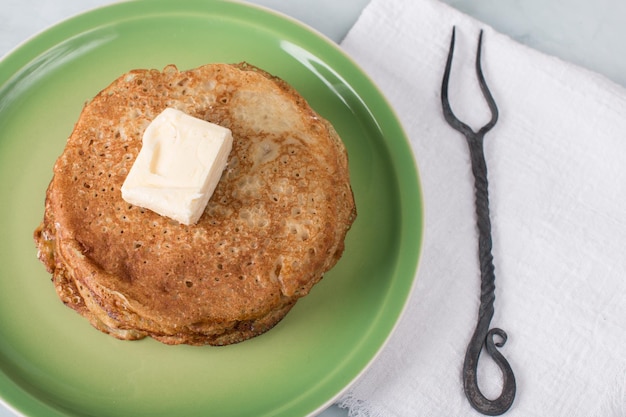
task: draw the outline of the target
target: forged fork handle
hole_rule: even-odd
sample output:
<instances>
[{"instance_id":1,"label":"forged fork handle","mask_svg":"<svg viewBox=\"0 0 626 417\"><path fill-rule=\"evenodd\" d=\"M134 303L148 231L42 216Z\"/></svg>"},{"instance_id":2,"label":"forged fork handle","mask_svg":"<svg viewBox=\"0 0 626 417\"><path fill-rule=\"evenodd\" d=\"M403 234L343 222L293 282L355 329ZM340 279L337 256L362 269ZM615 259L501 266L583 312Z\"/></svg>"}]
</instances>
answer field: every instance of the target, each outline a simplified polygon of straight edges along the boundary
<instances>
[{"instance_id":1,"label":"forged fork handle","mask_svg":"<svg viewBox=\"0 0 626 417\"><path fill-rule=\"evenodd\" d=\"M516 386L513 371L505 358L497 349L506 343L507 335L503 330L496 328L489 330L490 323L494 313L495 285L495 278L492 252L491 226L489 214L489 205L487 171L483 148L483 140L486 133L494 127L498 119L498 109L494 99L489 90L481 69L482 31L480 32L476 56L475 69L483 96L488 104L492 114L491 120L477 132L473 131L470 126L458 119L452 111L448 97L448 87L455 42L455 30L454 26L442 82L441 99L444 118L450 126L464 135L469 146L473 174L475 182L475 202L477 227L479 232L479 257L481 281L481 294L477 326L467 349L463 369L464 391L471 405L478 411L487 415L501 415L511 407L515 396ZM501 395L493 400L487 399L480 391L477 380L477 367L483 345L503 373L503 385ZM503 340L499 342L493 341L496 335Z\"/></svg>"},{"instance_id":2,"label":"forged fork handle","mask_svg":"<svg viewBox=\"0 0 626 417\"><path fill-rule=\"evenodd\" d=\"M481 278L481 291L478 321L476 328L467 349L463 369L463 377L465 394L473 407L478 411L487 415L500 415L507 411L511 406L515 397L516 385L514 374L508 362L496 348L503 346L507 338L506 332L498 328L489 329L490 323L494 313L495 287L495 276L493 263L491 229L489 210L487 171L483 148L483 135L479 133L467 138L471 159L471 165L475 181L475 202L477 225L479 236L479 258ZM499 397L493 400L487 399L480 391L477 380L477 371L478 361L484 344L488 353L500 369L503 376L503 384L502 391ZM501 342L494 342L495 335L501 338Z\"/></svg>"}]
</instances>

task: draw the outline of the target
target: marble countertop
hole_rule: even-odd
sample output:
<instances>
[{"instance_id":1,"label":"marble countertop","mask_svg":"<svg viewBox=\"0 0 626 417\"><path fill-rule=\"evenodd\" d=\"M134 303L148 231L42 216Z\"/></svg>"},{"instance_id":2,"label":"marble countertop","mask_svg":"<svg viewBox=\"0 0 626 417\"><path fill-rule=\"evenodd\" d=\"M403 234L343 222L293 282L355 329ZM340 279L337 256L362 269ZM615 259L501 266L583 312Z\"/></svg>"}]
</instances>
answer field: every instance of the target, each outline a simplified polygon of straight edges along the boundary
<instances>
[{"instance_id":1,"label":"marble countertop","mask_svg":"<svg viewBox=\"0 0 626 417\"><path fill-rule=\"evenodd\" d=\"M623 23L623 18L626 14L626 3L618 0L571 0L566 2L555 0L443 0L448 4L490 25L518 41L534 48L602 74L622 86L626 86L626 57L621 41L626 38L626 27ZM110 3L112 0L57 0L53 2L46 0L3 0L3 6L0 11L0 57L5 55L35 34L56 23L75 14ZM251 2L282 12L307 24L336 42L340 42L357 19L369 0L353 0L341 2L334 0L252 0ZM347 416L347 411L332 406L321 414L322 417L334 417ZM12 411L0 403L0 417L16 416Z\"/></svg>"}]
</instances>

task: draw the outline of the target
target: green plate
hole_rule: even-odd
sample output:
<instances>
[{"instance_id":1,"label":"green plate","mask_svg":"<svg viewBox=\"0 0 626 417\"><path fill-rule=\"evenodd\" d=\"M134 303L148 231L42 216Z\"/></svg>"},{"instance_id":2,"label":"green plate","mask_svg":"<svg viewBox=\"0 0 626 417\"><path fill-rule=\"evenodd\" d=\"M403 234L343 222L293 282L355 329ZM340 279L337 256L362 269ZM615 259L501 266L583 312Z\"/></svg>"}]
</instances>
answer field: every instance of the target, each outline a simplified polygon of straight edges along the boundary
<instances>
[{"instance_id":1,"label":"green plate","mask_svg":"<svg viewBox=\"0 0 626 417\"><path fill-rule=\"evenodd\" d=\"M421 245L423 209L417 172L408 141L396 117L377 88L336 45L297 22L264 9L243 4L209 0L149 0L116 4L74 17L34 37L0 61L0 228L3 234L0 246L0 393L7 406L29 416L297 416L320 412L342 393L373 361L396 325L412 288ZM59 302L46 271L37 259L32 234L42 217L45 189L51 178L53 163L62 150L84 103L124 72L136 68L159 68L174 62L182 70L213 62L237 62L245 60L289 81L317 111L332 122L346 144L359 217L347 237L345 254L336 267L274 329L252 340L226 347L167 346L151 340L119 341L92 328L87 321Z\"/></svg>"}]
</instances>

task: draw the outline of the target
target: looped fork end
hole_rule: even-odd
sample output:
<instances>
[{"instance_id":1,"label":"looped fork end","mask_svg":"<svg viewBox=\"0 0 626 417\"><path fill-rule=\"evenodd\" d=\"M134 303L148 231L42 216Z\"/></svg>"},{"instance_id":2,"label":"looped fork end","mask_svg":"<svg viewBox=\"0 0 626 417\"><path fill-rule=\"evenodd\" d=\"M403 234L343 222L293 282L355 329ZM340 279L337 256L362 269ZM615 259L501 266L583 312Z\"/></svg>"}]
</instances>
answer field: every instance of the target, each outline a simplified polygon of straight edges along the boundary
<instances>
[{"instance_id":1,"label":"looped fork end","mask_svg":"<svg viewBox=\"0 0 626 417\"><path fill-rule=\"evenodd\" d=\"M507 340L507 336L506 332L498 328L493 328L488 331L484 340L484 344L489 355L500 369L503 378L501 395L493 400L487 398L480 392L477 379L477 365L482 345L480 335L481 331L477 331L468 349L464 366L464 388L466 396L473 408L485 415L496 416L503 414L512 406L516 392L516 383L514 375L510 365L506 359L497 348L503 347ZM494 339L495 334L503 340L495 343Z\"/></svg>"}]
</instances>

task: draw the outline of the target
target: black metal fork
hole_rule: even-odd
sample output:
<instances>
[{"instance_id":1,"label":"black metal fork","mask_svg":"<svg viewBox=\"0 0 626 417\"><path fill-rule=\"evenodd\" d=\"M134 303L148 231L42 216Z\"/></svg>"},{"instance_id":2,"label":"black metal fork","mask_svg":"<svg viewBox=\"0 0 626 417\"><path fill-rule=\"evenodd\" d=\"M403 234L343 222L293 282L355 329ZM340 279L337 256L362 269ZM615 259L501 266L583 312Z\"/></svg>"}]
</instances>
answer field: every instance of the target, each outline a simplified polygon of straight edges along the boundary
<instances>
[{"instance_id":1,"label":"black metal fork","mask_svg":"<svg viewBox=\"0 0 626 417\"><path fill-rule=\"evenodd\" d=\"M516 384L513 372L508 362L496 347L503 347L507 339L507 333L498 328L489 329L494 312L495 288L495 276L493 263L491 229L489 210L487 171L483 148L484 135L495 126L498 119L498 110L495 101L486 84L481 67L482 29L479 36L475 67L481 90L491 112L491 120L477 132L456 117L452 111L448 98L448 88L455 41L455 30L454 27L442 84L441 97L444 117L449 125L464 135L469 146L472 170L475 182L476 221L479 234L479 246L478 250L481 276L481 292L477 326L467 348L463 369L463 377L465 394L473 407L478 411L487 415L501 415L509 409L513 402L516 391ZM479 357L483 346L501 370L503 377L502 393L496 399L490 400L481 393L477 381L477 369ZM495 335L502 339L499 343L494 340Z\"/></svg>"}]
</instances>

